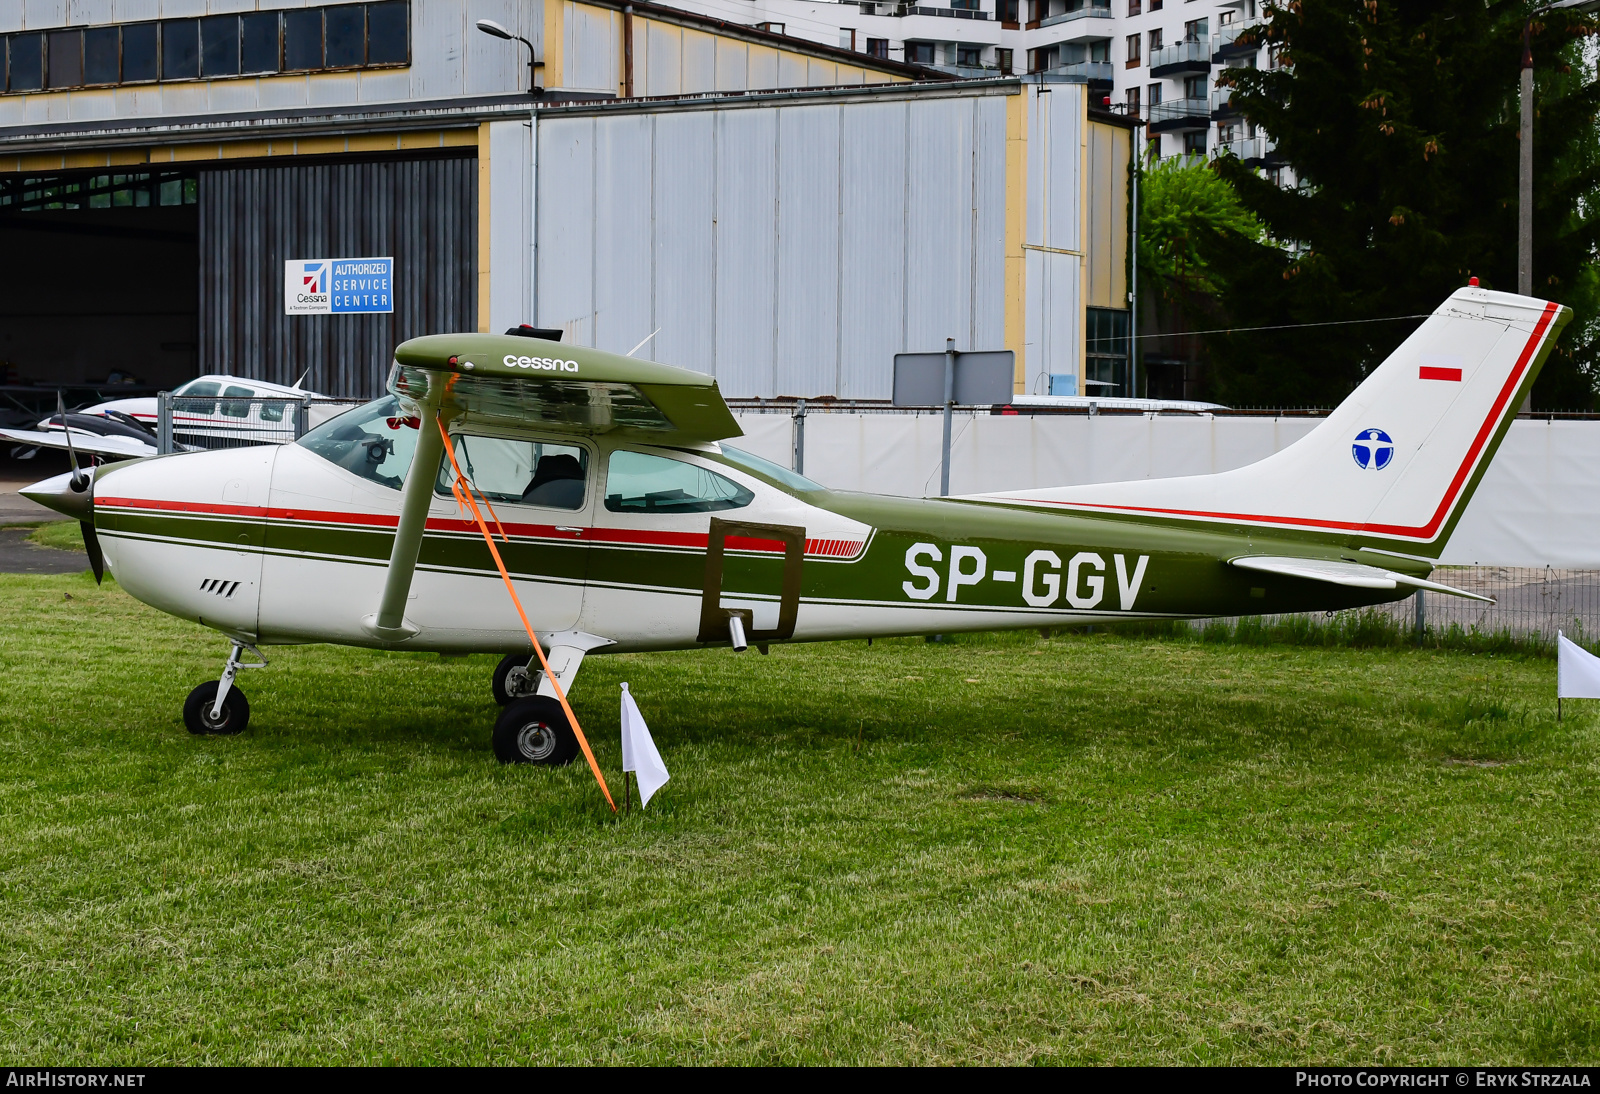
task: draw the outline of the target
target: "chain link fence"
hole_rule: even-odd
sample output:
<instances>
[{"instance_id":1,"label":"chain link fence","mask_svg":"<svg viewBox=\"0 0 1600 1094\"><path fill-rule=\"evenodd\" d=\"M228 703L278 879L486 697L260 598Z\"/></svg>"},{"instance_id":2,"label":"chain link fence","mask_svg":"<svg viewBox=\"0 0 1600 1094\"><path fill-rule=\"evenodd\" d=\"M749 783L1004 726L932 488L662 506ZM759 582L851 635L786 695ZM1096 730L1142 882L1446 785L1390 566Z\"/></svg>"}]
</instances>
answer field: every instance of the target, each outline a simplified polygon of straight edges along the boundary
<instances>
[{"instance_id":1,"label":"chain link fence","mask_svg":"<svg viewBox=\"0 0 1600 1094\"><path fill-rule=\"evenodd\" d=\"M1423 633L1444 633L1455 627L1468 634L1490 635L1503 634L1554 642L1558 631L1577 641L1591 643L1600 638L1600 571L1546 568L1478 566L1437 568L1430 578L1436 582L1496 599L1493 605L1423 590L1407 600L1379 609Z\"/></svg>"}]
</instances>

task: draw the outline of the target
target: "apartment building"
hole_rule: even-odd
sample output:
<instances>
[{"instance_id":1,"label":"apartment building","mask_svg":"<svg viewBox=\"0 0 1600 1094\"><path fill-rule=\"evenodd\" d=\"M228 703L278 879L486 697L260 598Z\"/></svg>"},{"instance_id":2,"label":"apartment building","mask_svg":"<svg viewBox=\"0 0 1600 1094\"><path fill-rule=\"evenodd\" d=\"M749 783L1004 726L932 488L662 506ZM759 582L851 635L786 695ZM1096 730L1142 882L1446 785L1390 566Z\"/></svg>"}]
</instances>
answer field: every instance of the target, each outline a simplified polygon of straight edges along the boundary
<instances>
[{"instance_id":1,"label":"apartment building","mask_svg":"<svg viewBox=\"0 0 1600 1094\"><path fill-rule=\"evenodd\" d=\"M1238 42L1241 32L1260 23L1258 0L854 0L834 4L817 0L672 0L678 7L885 59L932 67L960 76L1036 73L1087 85L1094 101L1145 119L1155 155L1161 156L1234 154L1250 163L1265 163L1271 143L1229 108L1229 90L1215 87L1217 75L1225 67L1252 67L1271 63L1267 50Z\"/></svg>"}]
</instances>

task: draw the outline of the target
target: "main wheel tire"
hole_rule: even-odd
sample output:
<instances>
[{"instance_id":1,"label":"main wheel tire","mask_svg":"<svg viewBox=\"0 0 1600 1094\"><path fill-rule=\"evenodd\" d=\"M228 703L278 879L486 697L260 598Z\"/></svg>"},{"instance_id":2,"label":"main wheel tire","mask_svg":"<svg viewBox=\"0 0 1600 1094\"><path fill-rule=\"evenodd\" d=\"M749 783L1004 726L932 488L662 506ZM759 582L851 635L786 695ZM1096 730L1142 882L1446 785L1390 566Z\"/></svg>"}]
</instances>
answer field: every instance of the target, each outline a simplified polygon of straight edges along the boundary
<instances>
[{"instance_id":1,"label":"main wheel tire","mask_svg":"<svg viewBox=\"0 0 1600 1094\"><path fill-rule=\"evenodd\" d=\"M249 723L250 711L247 696L237 687L231 687L224 700L220 718L213 718L212 713L219 685L219 681L209 681L194 688L184 702L183 713L184 724L190 733L198 735L234 735L244 731Z\"/></svg>"},{"instance_id":2,"label":"main wheel tire","mask_svg":"<svg viewBox=\"0 0 1600 1094\"><path fill-rule=\"evenodd\" d=\"M572 762L579 750L577 739L559 702L550 697L535 696L515 700L508 704L498 719L493 733L493 745L496 756L502 763L529 763L560 767Z\"/></svg>"},{"instance_id":3,"label":"main wheel tire","mask_svg":"<svg viewBox=\"0 0 1600 1094\"><path fill-rule=\"evenodd\" d=\"M494 672L491 685L494 698L498 705L505 706L517 699L536 695L542 673L538 668L528 668L529 655L507 654L499 663Z\"/></svg>"}]
</instances>

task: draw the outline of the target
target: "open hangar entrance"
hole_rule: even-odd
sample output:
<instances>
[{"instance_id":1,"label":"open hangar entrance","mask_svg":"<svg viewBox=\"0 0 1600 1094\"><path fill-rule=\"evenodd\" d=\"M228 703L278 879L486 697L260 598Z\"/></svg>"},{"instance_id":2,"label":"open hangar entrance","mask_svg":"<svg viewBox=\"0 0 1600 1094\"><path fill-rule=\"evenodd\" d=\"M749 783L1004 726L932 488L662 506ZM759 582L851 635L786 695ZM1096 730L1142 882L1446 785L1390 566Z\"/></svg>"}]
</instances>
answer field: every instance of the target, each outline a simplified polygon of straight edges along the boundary
<instances>
[{"instance_id":1,"label":"open hangar entrance","mask_svg":"<svg viewBox=\"0 0 1600 1094\"><path fill-rule=\"evenodd\" d=\"M199 249L198 182L195 171L143 170L114 173L0 176L0 250L9 260L0 264L0 367L5 385L47 387L168 386L194 375L197 363Z\"/></svg>"},{"instance_id":2,"label":"open hangar entrance","mask_svg":"<svg viewBox=\"0 0 1600 1094\"><path fill-rule=\"evenodd\" d=\"M395 345L418 334L477 329L477 163L473 147L397 156L296 156L174 169L0 177L0 252L12 258L0 270L0 381L30 407L60 386L77 402L117 391L170 389L201 373L222 373L292 385L303 374L306 388L331 395L365 397L381 391ZM393 257L393 312L368 314L286 315L284 262L295 259Z\"/></svg>"}]
</instances>

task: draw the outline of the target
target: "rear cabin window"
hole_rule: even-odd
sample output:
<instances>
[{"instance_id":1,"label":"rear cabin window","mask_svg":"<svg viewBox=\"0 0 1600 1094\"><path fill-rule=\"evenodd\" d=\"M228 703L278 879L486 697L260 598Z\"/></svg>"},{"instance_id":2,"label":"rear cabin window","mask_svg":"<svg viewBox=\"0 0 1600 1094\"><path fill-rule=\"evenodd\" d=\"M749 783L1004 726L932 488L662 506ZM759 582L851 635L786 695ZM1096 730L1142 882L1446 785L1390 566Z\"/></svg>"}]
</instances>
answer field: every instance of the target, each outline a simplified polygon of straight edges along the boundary
<instances>
[{"instance_id":1,"label":"rear cabin window","mask_svg":"<svg viewBox=\"0 0 1600 1094\"><path fill-rule=\"evenodd\" d=\"M607 511L623 513L704 513L744 507L754 499L753 492L735 482L704 468L683 461L642 453L620 450L612 453L608 463L605 503Z\"/></svg>"},{"instance_id":2,"label":"rear cabin window","mask_svg":"<svg viewBox=\"0 0 1600 1094\"><path fill-rule=\"evenodd\" d=\"M297 443L325 459L372 482L397 490L401 488L415 452L419 431L417 419L404 416L397 397L389 396L344 413L307 432Z\"/></svg>"},{"instance_id":3,"label":"rear cabin window","mask_svg":"<svg viewBox=\"0 0 1600 1094\"><path fill-rule=\"evenodd\" d=\"M586 448L566 444L465 435L452 437L457 464L473 486L493 503L519 504L572 511L584 507L589 458ZM450 495L455 469L447 458L442 465L436 488L440 494Z\"/></svg>"}]
</instances>

